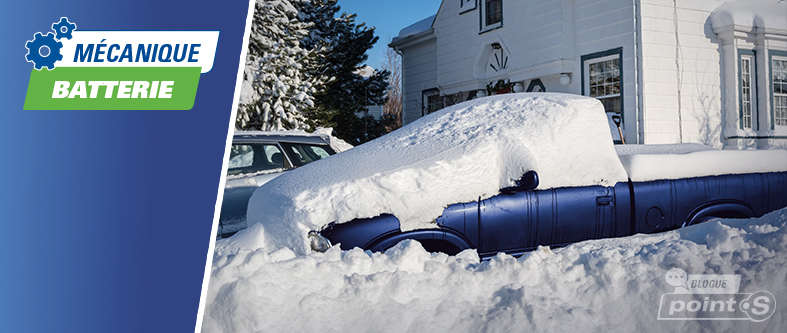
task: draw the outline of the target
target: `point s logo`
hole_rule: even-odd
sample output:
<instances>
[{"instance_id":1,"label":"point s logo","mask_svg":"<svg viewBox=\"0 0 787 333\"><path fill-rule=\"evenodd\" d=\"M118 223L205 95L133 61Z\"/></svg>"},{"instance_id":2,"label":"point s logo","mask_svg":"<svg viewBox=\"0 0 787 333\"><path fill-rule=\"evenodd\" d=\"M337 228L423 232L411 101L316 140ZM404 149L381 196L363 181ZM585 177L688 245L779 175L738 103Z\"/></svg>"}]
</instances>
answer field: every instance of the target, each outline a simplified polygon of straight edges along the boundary
<instances>
[{"instance_id":1,"label":"point s logo","mask_svg":"<svg viewBox=\"0 0 787 333\"><path fill-rule=\"evenodd\" d=\"M53 32L37 33L25 45L28 51L24 58L33 65L24 106L24 110L188 110L193 107L200 76L212 69L220 31L99 31L77 30L77 24L64 17L52 25Z\"/></svg>"},{"instance_id":2,"label":"point s logo","mask_svg":"<svg viewBox=\"0 0 787 333\"><path fill-rule=\"evenodd\" d=\"M761 322L770 318L775 312L777 304L774 295L764 289L753 293L739 293L741 281L741 276L737 274L689 274L681 268L672 268L665 275L666 282L675 288L673 293L666 293L662 295L659 306L658 320L749 320L755 322Z\"/></svg>"}]
</instances>

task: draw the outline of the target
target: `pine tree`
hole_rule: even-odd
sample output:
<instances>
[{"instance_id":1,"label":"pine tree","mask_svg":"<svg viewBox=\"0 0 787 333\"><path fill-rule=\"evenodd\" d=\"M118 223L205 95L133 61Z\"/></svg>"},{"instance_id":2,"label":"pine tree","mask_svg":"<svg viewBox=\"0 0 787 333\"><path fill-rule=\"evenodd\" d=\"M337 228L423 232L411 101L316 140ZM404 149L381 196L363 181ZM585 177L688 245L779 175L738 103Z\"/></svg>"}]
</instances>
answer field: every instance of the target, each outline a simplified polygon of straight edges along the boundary
<instances>
[{"instance_id":1,"label":"pine tree","mask_svg":"<svg viewBox=\"0 0 787 333\"><path fill-rule=\"evenodd\" d=\"M322 47L316 46L309 49L301 47L301 41L309 36L309 30L313 25L299 20L298 11L289 0L257 0L252 25L240 101L236 121L236 128L241 129L282 130L287 129L304 129L308 127L309 122L304 112L315 107L314 94L318 93L322 85L323 76L314 74L318 65L317 61L324 51Z\"/></svg>"},{"instance_id":2,"label":"pine tree","mask_svg":"<svg viewBox=\"0 0 787 333\"><path fill-rule=\"evenodd\" d=\"M312 68L312 75L332 78L325 81L323 90L315 94L316 106L309 116L320 126L334 128L336 136L354 145L362 143L385 134L382 123L370 116L358 117L357 113L364 112L367 106L385 104L386 98L388 71L377 72L369 77L363 77L358 73L369 56L365 54L379 38L374 35L375 29L367 27L365 23L355 24L356 15L344 13L336 17L340 9L336 0L298 0L294 3L298 7L300 20L311 23L309 36L300 41L303 47L309 49L327 48L325 56L318 59L318 65Z\"/></svg>"}]
</instances>

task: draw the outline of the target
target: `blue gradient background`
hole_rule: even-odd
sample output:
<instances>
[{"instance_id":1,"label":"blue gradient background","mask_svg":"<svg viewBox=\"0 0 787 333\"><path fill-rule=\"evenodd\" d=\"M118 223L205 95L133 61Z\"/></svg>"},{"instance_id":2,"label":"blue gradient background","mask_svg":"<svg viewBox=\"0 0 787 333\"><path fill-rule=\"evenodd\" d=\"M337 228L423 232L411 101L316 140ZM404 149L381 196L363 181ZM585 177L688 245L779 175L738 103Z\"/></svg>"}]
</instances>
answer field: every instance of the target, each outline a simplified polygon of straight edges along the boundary
<instances>
[{"instance_id":1,"label":"blue gradient background","mask_svg":"<svg viewBox=\"0 0 787 333\"><path fill-rule=\"evenodd\" d=\"M0 52L0 221L3 230L0 253L0 332L194 332L226 139L248 5L248 1L79 1L5 1L0 6L3 30ZM186 111L22 111L23 104L32 64L25 61L25 43L37 32L47 32L63 15L83 30L221 30L213 71L201 76L194 109Z\"/></svg>"}]
</instances>

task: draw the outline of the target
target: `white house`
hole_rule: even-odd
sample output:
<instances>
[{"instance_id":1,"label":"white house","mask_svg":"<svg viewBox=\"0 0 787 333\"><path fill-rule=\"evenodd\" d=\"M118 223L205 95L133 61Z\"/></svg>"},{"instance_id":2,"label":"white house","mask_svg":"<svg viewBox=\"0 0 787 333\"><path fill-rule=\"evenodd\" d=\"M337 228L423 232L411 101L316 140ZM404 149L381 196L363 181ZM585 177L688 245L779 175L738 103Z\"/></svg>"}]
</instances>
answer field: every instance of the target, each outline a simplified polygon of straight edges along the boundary
<instances>
[{"instance_id":1,"label":"white house","mask_svg":"<svg viewBox=\"0 0 787 333\"><path fill-rule=\"evenodd\" d=\"M694 142L733 149L787 147L787 2L775 0L514 0L443 0L437 14L403 29L390 45L403 55L403 122L407 123L447 105L486 94L507 92L510 85L512 91L541 91L575 93L599 98L610 115L620 115L625 143L661 143ZM615 127L612 134L618 139L618 131Z\"/></svg>"}]
</instances>

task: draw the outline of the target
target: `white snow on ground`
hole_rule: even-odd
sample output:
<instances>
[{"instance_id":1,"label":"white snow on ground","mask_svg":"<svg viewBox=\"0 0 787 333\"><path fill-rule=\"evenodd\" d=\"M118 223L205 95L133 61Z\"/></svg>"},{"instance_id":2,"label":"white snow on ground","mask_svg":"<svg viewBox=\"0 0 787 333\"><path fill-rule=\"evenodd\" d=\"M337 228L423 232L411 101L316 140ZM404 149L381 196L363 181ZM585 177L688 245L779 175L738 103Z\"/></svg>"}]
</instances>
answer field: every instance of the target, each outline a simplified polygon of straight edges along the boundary
<instances>
[{"instance_id":1,"label":"white snow on ground","mask_svg":"<svg viewBox=\"0 0 787 333\"><path fill-rule=\"evenodd\" d=\"M405 241L384 253L370 253L359 250L343 251L333 248L327 252L296 256L292 250L285 248L269 253L262 249L222 253L218 248L214 258L202 328L203 332L564 332L647 332L680 331L787 332L787 208L759 218L744 220L717 220L671 232L583 242L559 249L542 248L518 258L502 254L482 263L473 250L464 251L455 257L425 252L418 242ZM666 272L677 267L690 274L741 274L740 293L770 292L776 300L775 313L763 322L723 320L687 320L669 321L657 320L662 294L675 292L677 288L666 281Z\"/></svg>"},{"instance_id":2,"label":"white snow on ground","mask_svg":"<svg viewBox=\"0 0 787 333\"><path fill-rule=\"evenodd\" d=\"M392 133L343 153L310 164L287 173L267 183L255 192L250 200L247 220L254 225L234 237L231 246L274 249L288 247L300 254L308 252L307 233L331 222L343 223L356 218L373 217L383 213L391 213L399 219L402 231L435 227L433 222L447 205L490 197L499 193L499 189L511 185L527 171L537 170L540 180L539 189L567 186L601 185L610 186L628 178L615 152L602 105L596 99L570 94L529 93L493 96L462 103L431 114Z\"/></svg>"}]
</instances>

